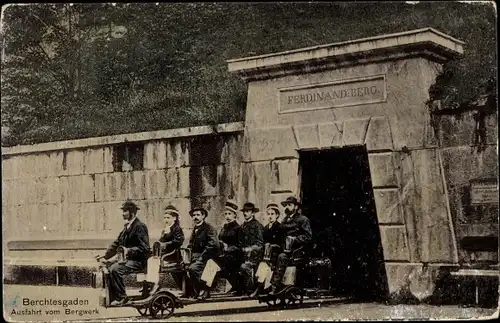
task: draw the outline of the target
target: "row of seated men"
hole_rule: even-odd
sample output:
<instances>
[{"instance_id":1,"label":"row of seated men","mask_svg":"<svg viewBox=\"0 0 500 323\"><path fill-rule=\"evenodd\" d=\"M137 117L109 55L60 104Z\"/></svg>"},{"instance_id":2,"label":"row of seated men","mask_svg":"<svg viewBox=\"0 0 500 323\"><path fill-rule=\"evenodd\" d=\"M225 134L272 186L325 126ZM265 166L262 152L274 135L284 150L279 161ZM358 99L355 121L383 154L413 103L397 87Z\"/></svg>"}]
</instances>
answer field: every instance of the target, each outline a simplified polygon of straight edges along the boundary
<instances>
[{"instance_id":1,"label":"row of seated men","mask_svg":"<svg viewBox=\"0 0 500 323\"><path fill-rule=\"evenodd\" d=\"M203 299L209 297L210 288L201 278L209 260L213 260L221 270L219 275L228 280L232 287L229 293L237 295L255 295L262 286L256 286L254 277L259 263L263 260L265 244L279 245L279 252L273 257L275 270L272 277L271 294L278 292L282 287L282 279L290 260L290 254L284 252L286 239L293 242L292 249L297 249L310 243L312 235L308 218L301 214L299 201L292 195L280 203L285 209L285 218L279 223L280 209L276 203L269 203L265 209L270 221L265 227L254 217L259 210L253 203L245 203L241 210L244 220L241 226L237 221L239 208L235 202L230 200L225 203L224 213L225 223L218 233L206 220L208 213L203 207L194 207L189 213L193 221L194 227L187 247L191 250L191 261L187 268L188 280L187 294L182 296ZM116 240L107 250L103 258L104 263L116 254L118 246L122 246L126 251L126 261L113 263L109 268L110 277L109 286L113 301L110 305L121 305L127 300L123 278L127 274L144 269L151 254L147 226L137 218L138 205L127 200L122 207L125 227ZM179 223L180 212L170 204L164 211L165 227L161 234L162 254L168 254L182 246L185 238Z\"/></svg>"}]
</instances>

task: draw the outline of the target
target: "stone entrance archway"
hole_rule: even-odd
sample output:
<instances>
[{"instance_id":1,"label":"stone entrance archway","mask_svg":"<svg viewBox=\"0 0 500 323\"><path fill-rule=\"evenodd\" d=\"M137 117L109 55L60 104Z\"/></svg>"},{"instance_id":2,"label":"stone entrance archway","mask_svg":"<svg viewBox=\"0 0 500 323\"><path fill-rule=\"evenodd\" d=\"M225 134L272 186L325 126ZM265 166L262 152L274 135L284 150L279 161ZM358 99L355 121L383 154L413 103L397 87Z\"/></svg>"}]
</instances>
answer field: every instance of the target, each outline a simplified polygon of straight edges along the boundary
<instances>
[{"instance_id":1,"label":"stone entrance archway","mask_svg":"<svg viewBox=\"0 0 500 323\"><path fill-rule=\"evenodd\" d=\"M428 98L428 90L444 63L463 53L463 42L430 28L412 31L228 61L229 71L237 73L248 82L248 98L246 114L245 137L239 194L239 200L251 200L263 206L270 199L279 200L286 195L299 193L298 150L363 145L368 150L369 162L389 289L393 295L408 286L416 297L422 298L432 293L435 275L433 269L457 263L457 251L440 154L430 123L430 115L425 103Z\"/></svg>"}]
</instances>

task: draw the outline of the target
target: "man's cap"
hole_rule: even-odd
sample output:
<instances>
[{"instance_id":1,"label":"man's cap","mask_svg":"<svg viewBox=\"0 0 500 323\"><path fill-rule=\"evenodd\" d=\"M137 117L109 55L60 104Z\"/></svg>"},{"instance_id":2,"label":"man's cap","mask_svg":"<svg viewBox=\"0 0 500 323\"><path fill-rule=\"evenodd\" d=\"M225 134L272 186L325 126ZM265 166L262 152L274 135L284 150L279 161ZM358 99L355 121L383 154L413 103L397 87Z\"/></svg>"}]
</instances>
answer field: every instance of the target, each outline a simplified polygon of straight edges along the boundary
<instances>
[{"instance_id":1,"label":"man's cap","mask_svg":"<svg viewBox=\"0 0 500 323\"><path fill-rule=\"evenodd\" d=\"M268 209L272 209L276 211L278 215L279 213L280 215L280 210L278 204L277 204L273 202L269 202L266 207L266 211Z\"/></svg>"},{"instance_id":2,"label":"man's cap","mask_svg":"<svg viewBox=\"0 0 500 323\"><path fill-rule=\"evenodd\" d=\"M204 217L207 217L208 216L208 212L205 208L201 207L196 207L192 208L189 212L190 216L193 216L193 213L196 211L201 211Z\"/></svg>"},{"instance_id":3,"label":"man's cap","mask_svg":"<svg viewBox=\"0 0 500 323\"><path fill-rule=\"evenodd\" d=\"M227 200L225 204L225 209L226 209L237 214L238 210L238 206L236 202L233 200Z\"/></svg>"},{"instance_id":4,"label":"man's cap","mask_svg":"<svg viewBox=\"0 0 500 323\"><path fill-rule=\"evenodd\" d=\"M122 210L126 210L135 211L140 210L140 208L134 202L130 200L126 200L122 205L121 208Z\"/></svg>"},{"instance_id":5,"label":"man's cap","mask_svg":"<svg viewBox=\"0 0 500 323\"><path fill-rule=\"evenodd\" d=\"M285 200L281 202L282 206L285 207L288 203L292 203L296 205L300 206L300 203L297 198L293 196L290 196L285 199Z\"/></svg>"},{"instance_id":6,"label":"man's cap","mask_svg":"<svg viewBox=\"0 0 500 323\"><path fill-rule=\"evenodd\" d=\"M240 210L244 212L246 211L250 211L248 210L255 212L259 212L259 209L255 207L254 203L248 202L244 204L242 209Z\"/></svg>"},{"instance_id":7,"label":"man's cap","mask_svg":"<svg viewBox=\"0 0 500 323\"><path fill-rule=\"evenodd\" d=\"M165 207L164 212L165 213L173 214L174 215L178 217L180 216L179 212L176 207L170 204L169 205Z\"/></svg>"}]
</instances>

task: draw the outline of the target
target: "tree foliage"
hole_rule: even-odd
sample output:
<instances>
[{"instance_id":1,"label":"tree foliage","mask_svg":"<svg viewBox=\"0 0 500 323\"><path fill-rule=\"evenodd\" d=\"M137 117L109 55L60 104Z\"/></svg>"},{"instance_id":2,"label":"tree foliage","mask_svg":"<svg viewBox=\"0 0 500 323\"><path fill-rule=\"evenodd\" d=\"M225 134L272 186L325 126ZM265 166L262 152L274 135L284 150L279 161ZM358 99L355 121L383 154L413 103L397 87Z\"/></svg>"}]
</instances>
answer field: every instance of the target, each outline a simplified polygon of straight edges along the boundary
<instances>
[{"instance_id":1,"label":"tree foliage","mask_svg":"<svg viewBox=\"0 0 500 323\"><path fill-rule=\"evenodd\" d=\"M40 142L236 121L244 119L246 86L239 78L228 73L226 60L236 58L409 30L430 26L466 42L464 58L445 65L445 71L431 91L431 98L447 97L454 102L468 102L481 94L487 84L496 84L496 62L495 13L492 5L451 2L423 2L416 5L395 2L379 3L191 3L93 4L48 4L14 5L3 8L2 39L4 53L2 61L2 127L8 127L9 135L2 139L3 145L30 144Z\"/></svg>"}]
</instances>

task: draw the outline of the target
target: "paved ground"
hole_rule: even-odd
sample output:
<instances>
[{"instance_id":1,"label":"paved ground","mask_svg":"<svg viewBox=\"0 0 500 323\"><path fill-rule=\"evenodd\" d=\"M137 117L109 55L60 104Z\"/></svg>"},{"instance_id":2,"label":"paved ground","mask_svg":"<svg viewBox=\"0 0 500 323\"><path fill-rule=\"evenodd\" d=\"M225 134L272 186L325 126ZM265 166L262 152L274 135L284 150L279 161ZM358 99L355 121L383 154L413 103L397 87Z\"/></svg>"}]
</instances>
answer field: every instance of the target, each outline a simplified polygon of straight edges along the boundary
<instances>
[{"instance_id":1,"label":"paved ground","mask_svg":"<svg viewBox=\"0 0 500 323\"><path fill-rule=\"evenodd\" d=\"M426 305L412 306L405 305L391 306L373 303L350 303L339 299L321 303L314 300L309 301L300 308L295 309L279 310L272 309L255 301L247 301L191 305L176 311L176 315L166 321L182 322L209 321L280 321L305 320L351 320L426 319L432 318L439 319L466 319L492 317L498 317L495 309L465 308L454 306L430 306ZM143 320L133 308L105 309L98 305L99 290L86 288L43 286L4 285L4 317L8 322L19 321L42 321L61 320L94 321L134 321ZM47 305L26 305L28 299L32 302L46 298L56 300L77 300L86 304L82 305L71 305L65 307L61 304ZM58 314L52 314L48 312L53 310L61 312Z\"/></svg>"}]
</instances>

